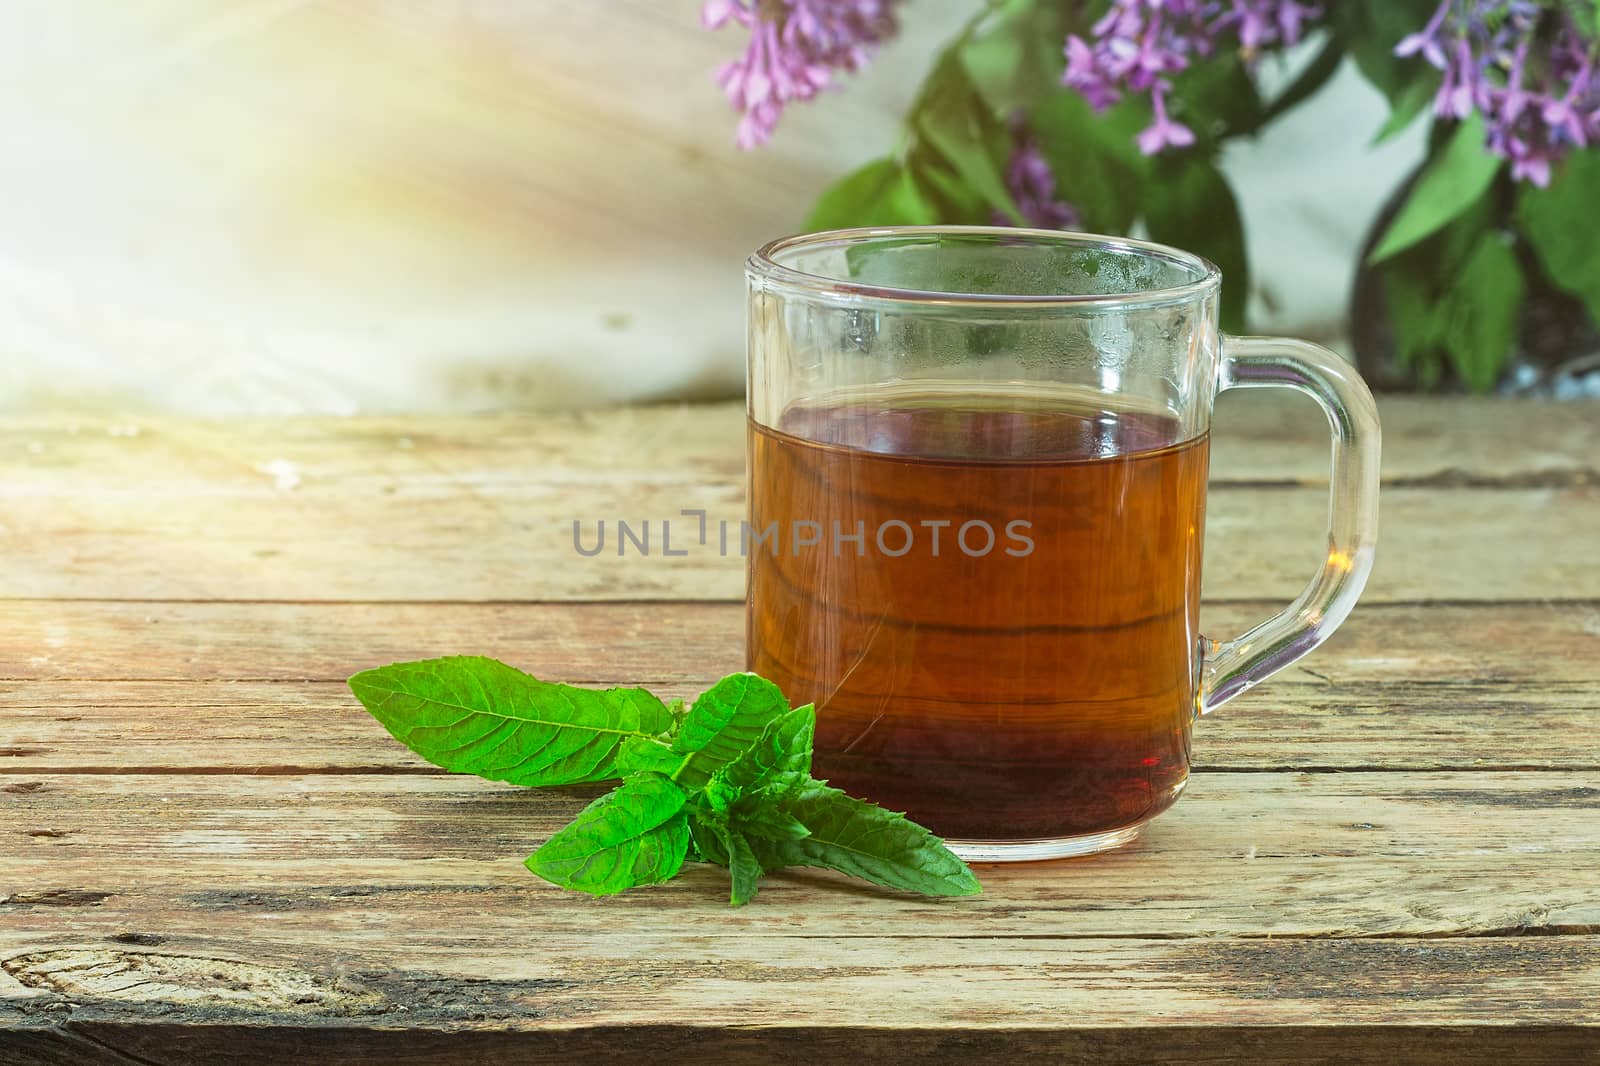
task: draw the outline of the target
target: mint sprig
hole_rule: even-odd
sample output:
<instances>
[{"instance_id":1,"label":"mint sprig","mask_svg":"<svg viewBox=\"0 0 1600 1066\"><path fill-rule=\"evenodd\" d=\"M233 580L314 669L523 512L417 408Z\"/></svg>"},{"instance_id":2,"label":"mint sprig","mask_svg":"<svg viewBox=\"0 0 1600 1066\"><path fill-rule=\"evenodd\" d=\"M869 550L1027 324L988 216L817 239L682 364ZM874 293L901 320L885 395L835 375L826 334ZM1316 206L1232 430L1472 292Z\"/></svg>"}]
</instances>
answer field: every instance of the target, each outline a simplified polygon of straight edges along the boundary
<instances>
[{"instance_id":1,"label":"mint sprig","mask_svg":"<svg viewBox=\"0 0 1600 1066\"><path fill-rule=\"evenodd\" d=\"M615 789L590 804L525 861L531 872L563 887L601 896L669 880L689 861L719 864L731 871L731 904L742 905L755 896L760 876L790 866L826 867L888 887L934 896L972 895L982 890L969 868L929 831L901 815L849 796L810 776L816 714L810 705L792 709L774 684L752 673L731 674L716 683L685 709L676 701L670 706L640 688L590 689L544 682L491 658L453 657L389 665L352 676L349 687L365 707L399 742L440 767L519 785L548 787L623 778Z\"/></svg>"}]
</instances>

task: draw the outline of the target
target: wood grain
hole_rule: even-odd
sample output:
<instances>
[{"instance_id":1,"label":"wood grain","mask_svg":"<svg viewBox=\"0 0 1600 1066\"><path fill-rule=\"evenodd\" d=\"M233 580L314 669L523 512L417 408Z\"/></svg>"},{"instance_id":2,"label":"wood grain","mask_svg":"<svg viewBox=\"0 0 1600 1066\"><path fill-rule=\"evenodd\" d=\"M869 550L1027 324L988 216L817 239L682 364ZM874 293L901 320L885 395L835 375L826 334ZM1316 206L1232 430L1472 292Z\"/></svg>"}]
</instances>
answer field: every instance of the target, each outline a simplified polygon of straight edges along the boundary
<instances>
[{"instance_id":1,"label":"wood grain","mask_svg":"<svg viewBox=\"0 0 1600 1066\"><path fill-rule=\"evenodd\" d=\"M380 938L394 930L449 932L469 958L478 940L507 942L527 933L629 939L641 935L962 938L1452 936L1600 931L1600 838L1591 830L1600 814L1600 772L1311 773L1197 773L1183 799L1137 845L1082 862L979 867L985 894L970 900L931 903L819 872L775 877L750 908L728 910L725 871L704 866L666 885L597 902L535 879L520 862L600 790L520 790L471 778L364 775L288 778L229 775L26 775L5 785L9 845L0 855L0 932L47 929L66 916L76 934L133 932L183 938L222 936L276 948L334 933Z\"/></svg>"},{"instance_id":2,"label":"wood grain","mask_svg":"<svg viewBox=\"0 0 1600 1066\"><path fill-rule=\"evenodd\" d=\"M141 470L140 490L157 493L229 487L239 495L262 492L272 481L253 464L281 457L307 469L306 489L380 490L401 475L420 490L429 482L416 467L430 467L434 489L496 468L530 479L564 470L585 469L675 471L681 479L743 470L743 405L720 403L541 412L538 416L181 419L13 416L0 423L0 452L17 486L48 482L51 471L104 491L133 488L118 476L133 465ZM1600 417L1593 405L1490 398L1383 396L1379 402L1384 435L1383 477L1390 485L1434 481L1448 486L1493 488L1532 482L1592 482L1600 465ZM1222 482L1326 484L1328 441L1321 414L1310 400L1286 394L1234 392L1219 397L1212 432L1212 474Z\"/></svg>"},{"instance_id":3,"label":"wood grain","mask_svg":"<svg viewBox=\"0 0 1600 1066\"><path fill-rule=\"evenodd\" d=\"M0 598L61 598L314 601L736 599L742 594L743 560L719 554L714 530L708 545L689 544L691 508L736 527L743 512L741 411L720 405L561 415L522 424L512 420L153 422L143 426L18 422L0 436L7 473L1 537L11 563L0 577ZM1512 404L1504 412L1468 407L1458 416L1460 448L1419 446L1400 450L1383 504L1382 546L1367 600L1600 598L1600 571L1566 548L1600 526L1600 485L1593 476L1600 433L1580 415L1539 418ZM1326 460L1320 428L1267 403L1255 423L1220 428L1207 528L1206 595L1214 599L1291 598L1315 568L1324 528ZM603 518L614 533L616 521L653 522L655 554L585 558L573 550L574 520L590 535ZM1426 440L1441 417L1398 406L1389 417L1392 433ZM673 519L683 557L661 555L661 522ZM1513 470L1506 455L1532 457Z\"/></svg>"},{"instance_id":4,"label":"wood grain","mask_svg":"<svg viewBox=\"0 0 1600 1066\"><path fill-rule=\"evenodd\" d=\"M670 602L509 604L13 601L0 604L0 680L261 680L336 681L375 663L467 652L497 656L543 676L573 682L613 682L623 677L642 681L696 683L738 667L743 658L743 604ZM1389 605L1364 603L1306 665L1324 682L1477 682L1526 685L1535 681L1586 682L1600 679L1600 602ZM1271 601L1205 604L1200 628L1215 637L1238 634L1281 605Z\"/></svg>"},{"instance_id":5,"label":"wood grain","mask_svg":"<svg viewBox=\"0 0 1600 1066\"><path fill-rule=\"evenodd\" d=\"M0 679L0 774L77 771L323 773L343 770L429 772L429 766L391 740L351 699L341 679L358 669L390 661L466 651L495 655L549 679L598 685L644 684L666 697L691 697L722 674L743 668L743 611L725 604L314 605L65 603L8 603L0 657L13 677ZM1196 725L1196 760L1206 769L1600 767L1600 604L1405 607L1365 606L1316 654ZM1265 603L1209 607L1204 620L1218 634L1238 632L1270 611Z\"/></svg>"},{"instance_id":6,"label":"wood grain","mask_svg":"<svg viewBox=\"0 0 1600 1066\"><path fill-rule=\"evenodd\" d=\"M708 510L713 524L726 520L735 543L744 503L735 477L678 486L608 478L602 486L532 488L524 495L312 499L286 492L278 498L201 497L183 501L140 497L11 500L6 518L13 565L0 579L0 598L53 598L320 601L738 600L743 596L744 561L736 556L697 547L684 557L602 555L583 559L574 551L572 521L581 515L586 545L603 517L615 546L615 521L651 522L656 552L662 545L660 520L687 508ZM1600 526L1600 487L1467 494L1445 489L1394 489L1384 495L1381 550L1365 601L1600 599L1600 570L1569 548ZM1266 491L1223 487L1209 493L1204 594L1213 599L1293 599L1320 564L1327 504L1323 490L1300 488ZM691 519L673 525L672 550L684 550ZM1497 545L1492 557L1483 557L1484 543Z\"/></svg>"},{"instance_id":7,"label":"wood grain","mask_svg":"<svg viewBox=\"0 0 1600 1066\"><path fill-rule=\"evenodd\" d=\"M11 981L26 980L31 994L3 1009L21 1031L0 1039L40 1056L22 1062L131 1061L58 1057L75 1037L140 1056L133 1062L233 1063L244 1048L254 1061L304 1061L338 1053L355 1061L468 1062L612 1061L625 1053L673 1062L905 1061L908 1054L943 1061L1255 1063L1377 1063L1384 1054L1427 1066L1491 1061L1484 1053L1514 1054L1513 1062L1591 1063L1600 1046L1591 1005L1600 994L1600 946L1594 937L1440 940L1227 941L831 938L561 937L474 941L465 957L462 937L420 932L387 942L339 937L248 953L214 936L155 949L79 943L15 955L16 938L0 936ZM117 993L140 984L162 994L166 1018L150 1021L141 994Z\"/></svg>"},{"instance_id":8,"label":"wood grain","mask_svg":"<svg viewBox=\"0 0 1600 1066\"><path fill-rule=\"evenodd\" d=\"M1588 546L1600 521L1600 419L1585 406L1386 400L1385 498L1379 563L1367 599L1324 649L1196 725L1196 772L1182 801L1131 848L1083 861L981 868L982 897L935 902L878 891L820 871L772 877L750 908L728 909L722 871L697 867L677 882L599 902L556 890L519 863L595 790L519 790L435 771L388 738L350 698L341 678L373 663L454 652L491 653L549 678L598 684L630 681L686 697L743 661L740 560L710 557L586 560L570 552L571 517L670 517L687 505L736 519L742 507L742 424L736 407L668 408L497 420L13 421L0 432L0 882L0 1063L137 1065L282 1061L567 1063L592 1060L1111 1063L1600 1063L1600 577ZM1227 398L1217 414L1203 631L1240 633L1296 593L1322 539L1326 440L1310 407Z\"/></svg>"}]
</instances>

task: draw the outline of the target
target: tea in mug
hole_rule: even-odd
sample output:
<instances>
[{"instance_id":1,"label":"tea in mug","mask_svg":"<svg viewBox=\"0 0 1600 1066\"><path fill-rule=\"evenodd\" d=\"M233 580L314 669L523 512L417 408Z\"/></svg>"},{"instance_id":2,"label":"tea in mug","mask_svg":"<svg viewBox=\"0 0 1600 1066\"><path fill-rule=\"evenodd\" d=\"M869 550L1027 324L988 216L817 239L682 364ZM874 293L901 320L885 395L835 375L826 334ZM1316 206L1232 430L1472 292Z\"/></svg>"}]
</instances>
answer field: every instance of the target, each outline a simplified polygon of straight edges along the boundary
<instances>
[{"instance_id":1,"label":"tea in mug","mask_svg":"<svg viewBox=\"0 0 1600 1066\"><path fill-rule=\"evenodd\" d=\"M814 774L856 795L903 812L943 836L972 841L1044 840L1105 832L1142 822L1173 803L1187 778L1200 655L1197 624L1208 446L1205 434L1184 437L1177 420L1163 411L1112 407L1124 397L1035 387L1027 392L974 392L971 385L938 390L885 387L790 407L773 430L751 422L748 667L776 682L793 703L815 702L818 716Z\"/></svg>"}]
</instances>

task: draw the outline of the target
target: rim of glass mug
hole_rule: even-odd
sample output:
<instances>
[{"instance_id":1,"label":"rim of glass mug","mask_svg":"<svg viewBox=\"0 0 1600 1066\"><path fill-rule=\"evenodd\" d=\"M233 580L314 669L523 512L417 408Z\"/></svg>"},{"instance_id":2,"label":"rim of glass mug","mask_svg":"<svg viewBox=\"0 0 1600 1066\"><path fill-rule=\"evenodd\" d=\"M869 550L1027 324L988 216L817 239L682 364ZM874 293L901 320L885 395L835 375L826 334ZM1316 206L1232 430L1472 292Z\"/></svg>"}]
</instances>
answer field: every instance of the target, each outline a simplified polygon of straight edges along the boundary
<instances>
[{"instance_id":1,"label":"rim of glass mug","mask_svg":"<svg viewBox=\"0 0 1600 1066\"><path fill-rule=\"evenodd\" d=\"M1164 306L1189 302L1212 294L1221 286L1222 270L1205 258L1180 249L1149 241L1083 232L999 226L931 225L850 228L803 233L777 238L758 248L746 261L747 277L820 299L855 304L870 302L973 308L1084 308L1097 310ZM919 237L992 238L1030 244L1077 245L1155 259L1188 272L1190 280L1126 292L1100 293L983 293L917 289L869 284L797 268L780 260L785 254Z\"/></svg>"}]
</instances>

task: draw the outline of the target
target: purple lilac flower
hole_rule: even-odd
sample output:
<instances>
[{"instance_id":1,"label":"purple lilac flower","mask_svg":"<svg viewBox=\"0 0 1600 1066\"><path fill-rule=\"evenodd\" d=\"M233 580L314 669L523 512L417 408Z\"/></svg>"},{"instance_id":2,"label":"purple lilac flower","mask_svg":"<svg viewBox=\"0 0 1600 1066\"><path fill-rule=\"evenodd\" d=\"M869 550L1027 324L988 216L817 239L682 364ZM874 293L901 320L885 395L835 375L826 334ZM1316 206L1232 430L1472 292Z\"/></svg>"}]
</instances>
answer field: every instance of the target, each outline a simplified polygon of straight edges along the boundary
<instances>
[{"instance_id":1,"label":"purple lilac flower","mask_svg":"<svg viewBox=\"0 0 1600 1066\"><path fill-rule=\"evenodd\" d=\"M1154 122L1138 134L1137 141L1140 151L1147 155L1155 155L1167 147L1185 147L1194 144L1195 135L1188 127L1169 119L1166 111L1164 95L1156 92L1153 96Z\"/></svg>"},{"instance_id":2,"label":"purple lilac flower","mask_svg":"<svg viewBox=\"0 0 1600 1066\"><path fill-rule=\"evenodd\" d=\"M1014 122L1012 128L1012 153L1005 171L1005 183L1028 225L1045 229L1077 229L1081 224L1080 214L1072 204L1056 199L1056 177L1048 162L1044 159L1035 140L1020 123ZM1007 225L1011 218L997 211L993 217L996 224Z\"/></svg>"},{"instance_id":3,"label":"purple lilac flower","mask_svg":"<svg viewBox=\"0 0 1600 1066\"><path fill-rule=\"evenodd\" d=\"M1400 41L1396 55L1420 55L1443 74L1433 110L1441 118L1463 119L1477 110L1486 120L1488 150L1510 162L1513 179L1548 185L1553 167L1572 150L1600 140L1600 41L1587 38L1567 11L1545 10L1531 0L1444 0L1421 31Z\"/></svg>"},{"instance_id":4,"label":"purple lilac flower","mask_svg":"<svg viewBox=\"0 0 1600 1066\"><path fill-rule=\"evenodd\" d=\"M736 142L746 150L768 141L784 108L790 101L810 99L831 84L838 71L854 72L866 64L874 47L892 36L897 28L893 10L902 0L704 0L702 22L710 30L735 22L751 31L749 43L743 56L723 66L715 76L735 108L742 113Z\"/></svg>"},{"instance_id":5,"label":"purple lilac flower","mask_svg":"<svg viewBox=\"0 0 1600 1066\"><path fill-rule=\"evenodd\" d=\"M1110 10L1091 28L1089 40L1069 35L1065 49L1067 63L1063 83L1079 92L1095 110L1103 110L1127 94L1149 96L1155 118L1153 124L1138 135L1138 146L1146 155L1195 143L1195 132L1169 115L1168 96L1172 88L1171 76L1188 69L1194 59L1207 57L1224 47L1237 47L1250 63L1265 51L1298 43L1308 22L1320 16L1320 8L1293 0L1113 0Z\"/></svg>"}]
</instances>

